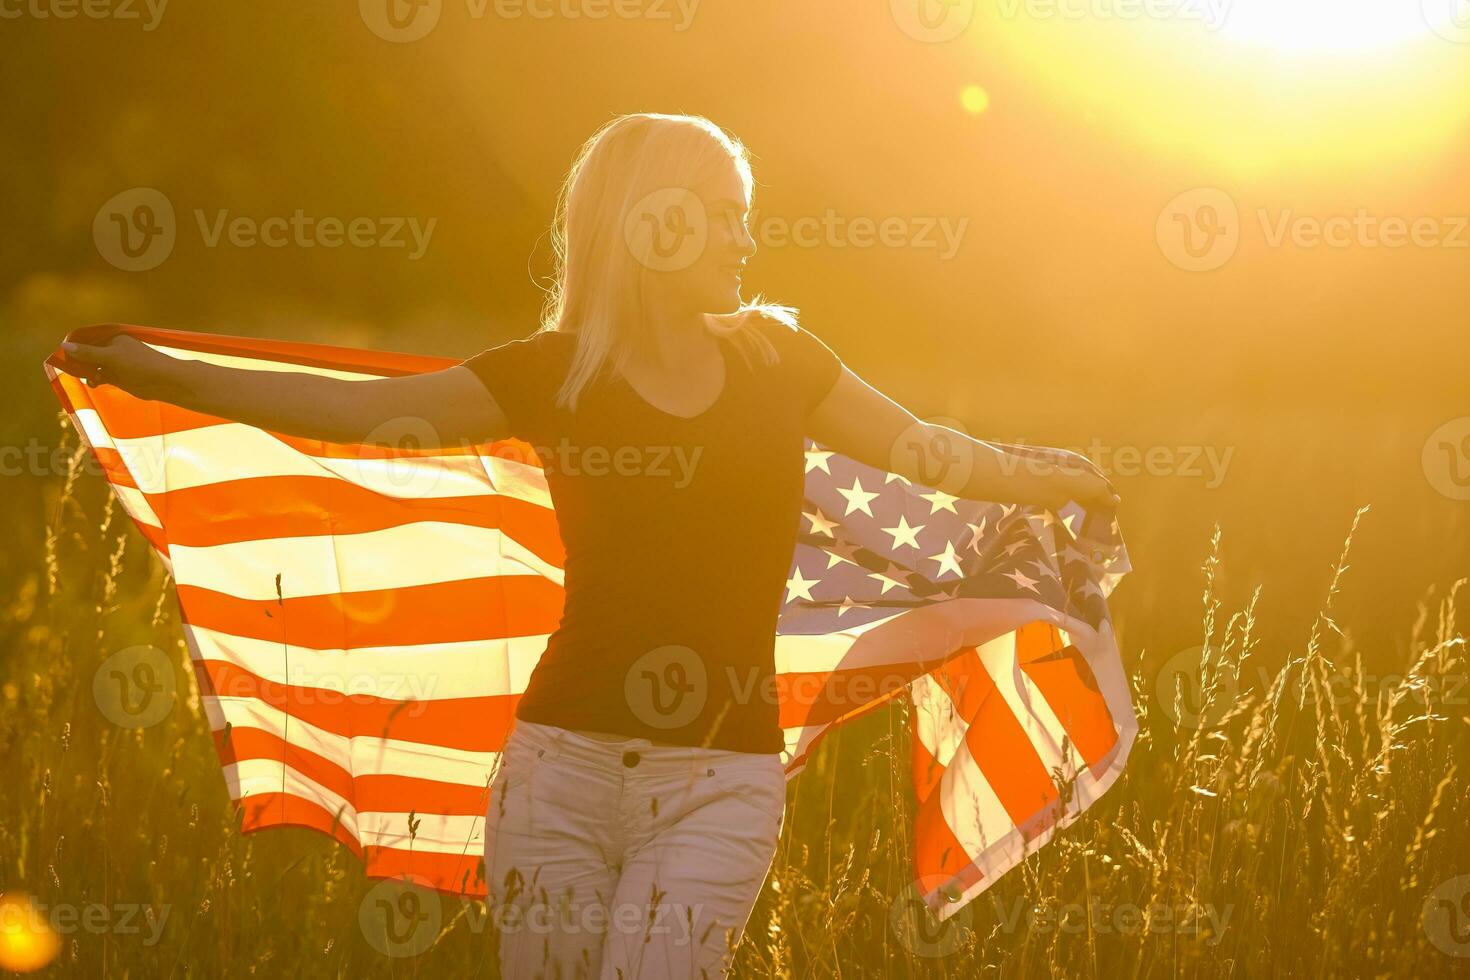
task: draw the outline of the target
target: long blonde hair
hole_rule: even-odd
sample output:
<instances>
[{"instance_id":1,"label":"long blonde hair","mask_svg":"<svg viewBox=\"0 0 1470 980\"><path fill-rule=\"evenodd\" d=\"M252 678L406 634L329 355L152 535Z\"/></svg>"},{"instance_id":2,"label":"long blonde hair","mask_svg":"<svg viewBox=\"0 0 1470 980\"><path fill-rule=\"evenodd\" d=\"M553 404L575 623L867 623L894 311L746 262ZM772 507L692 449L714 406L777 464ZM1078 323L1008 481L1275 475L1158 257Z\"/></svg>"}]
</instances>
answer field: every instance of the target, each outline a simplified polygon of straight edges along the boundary
<instances>
[{"instance_id":1,"label":"long blonde hair","mask_svg":"<svg viewBox=\"0 0 1470 980\"><path fill-rule=\"evenodd\" d=\"M580 149L559 193L552 235L555 269L541 318L541 331L572 332L576 337L575 353L557 397L558 404L574 411L580 392L606 367L620 368L630 351L645 341L647 318L643 315L644 277L651 271L624 239L635 210L654 195L693 186L697 177L717 164L734 163L749 197L753 184L748 152L740 141L700 115L624 114L603 125ZM794 329L796 309L766 302L759 295L732 313L718 317L718 332L732 339L747 361L754 355L769 363L777 357L769 342L752 327L752 317L765 316Z\"/></svg>"}]
</instances>

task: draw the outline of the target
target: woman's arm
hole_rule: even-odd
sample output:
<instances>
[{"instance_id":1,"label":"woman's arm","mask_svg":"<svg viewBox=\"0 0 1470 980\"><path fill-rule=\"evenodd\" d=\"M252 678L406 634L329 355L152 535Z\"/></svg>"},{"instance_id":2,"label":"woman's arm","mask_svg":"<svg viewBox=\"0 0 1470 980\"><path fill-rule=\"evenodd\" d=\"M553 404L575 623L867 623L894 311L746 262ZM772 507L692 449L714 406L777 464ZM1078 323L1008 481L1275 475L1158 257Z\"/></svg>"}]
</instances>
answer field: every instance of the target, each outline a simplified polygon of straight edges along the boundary
<instances>
[{"instance_id":1,"label":"woman's arm","mask_svg":"<svg viewBox=\"0 0 1470 980\"><path fill-rule=\"evenodd\" d=\"M1117 503L1117 497L1109 483L1089 460L1075 453L1052 451L1054 462L1036 458L1018 459L993 445L946 427L922 421L844 367L834 386L814 410L806 427L811 437L824 446L878 469L894 472L918 484L934 487L962 498L1006 503L1037 504L1057 509L1074 500L1082 506Z\"/></svg>"},{"instance_id":2,"label":"woman's arm","mask_svg":"<svg viewBox=\"0 0 1470 980\"><path fill-rule=\"evenodd\" d=\"M369 380L347 380L302 373L247 370L169 357L131 337L118 335L104 345L62 344L69 357L85 366L81 376L91 384L113 384L141 398L162 400L192 410L289 435L338 443L361 443L386 423L421 419L437 442L432 448L485 442L509 436L505 414L477 377L461 364L425 374ZM417 436L425 427L416 425L413 430Z\"/></svg>"}]
</instances>

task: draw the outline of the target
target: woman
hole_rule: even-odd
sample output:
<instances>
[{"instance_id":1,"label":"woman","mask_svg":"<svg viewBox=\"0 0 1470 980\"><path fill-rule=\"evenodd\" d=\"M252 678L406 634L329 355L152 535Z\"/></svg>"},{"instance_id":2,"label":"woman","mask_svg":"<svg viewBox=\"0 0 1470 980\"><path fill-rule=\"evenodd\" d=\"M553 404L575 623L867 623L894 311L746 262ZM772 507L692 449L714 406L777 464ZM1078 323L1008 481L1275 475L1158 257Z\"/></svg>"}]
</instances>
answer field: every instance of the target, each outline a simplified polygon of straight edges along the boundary
<instances>
[{"instance_id":1,"label":"woman","mask_svg":"<svg viewBox=\"0 0 1470 980\"><path fill-rule=\"evenodd\" d=\"M540 331L434 373L369 381L258 372L172 359L124 336L104 346L67 345L91 381L281 433L353 444L394 419L423 419L444 446L520 437L538 447L565 547L565 609L517 707L517 722L494 780L486 825L485 869L499 925L504 976L702 977L724 972L773 858L784 814L783 740L771 687L774 636L803 501L804 439L931 486L958 449L968 456L955 495L1048 506L1116 500L1106 481L1079 457L1062 454L1048 471L1031 465L1007 474L995 447L919 420L859 379L784 307L741 301L742 272L755 247L746 225L753 187L747 152L737 140L701 117L637 114L614 119L584 144L563 187L553 237L559 266Z\"/></svg>"}]
</instances>

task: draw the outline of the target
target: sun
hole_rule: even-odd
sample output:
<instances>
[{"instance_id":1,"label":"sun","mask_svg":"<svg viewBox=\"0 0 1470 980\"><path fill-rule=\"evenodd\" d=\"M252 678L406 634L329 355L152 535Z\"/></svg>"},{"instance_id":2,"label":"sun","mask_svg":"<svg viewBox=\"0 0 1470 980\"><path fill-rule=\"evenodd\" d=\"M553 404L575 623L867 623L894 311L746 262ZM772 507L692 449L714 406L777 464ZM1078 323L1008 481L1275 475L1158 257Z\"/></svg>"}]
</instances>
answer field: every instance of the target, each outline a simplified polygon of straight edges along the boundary
<instances>
[{"instance_id":1,"label":"sun","mask_svg":"<svg viewBox=\"0 0 1470 980\"><path fill-rule=\"evenodd\" d=\"M1207 0L1212 9L1215 27L1223 37L1289 52L1351 52L1384 47L1433 37L1435 7L1456 0Z\"/></svg>"}]
</instances>

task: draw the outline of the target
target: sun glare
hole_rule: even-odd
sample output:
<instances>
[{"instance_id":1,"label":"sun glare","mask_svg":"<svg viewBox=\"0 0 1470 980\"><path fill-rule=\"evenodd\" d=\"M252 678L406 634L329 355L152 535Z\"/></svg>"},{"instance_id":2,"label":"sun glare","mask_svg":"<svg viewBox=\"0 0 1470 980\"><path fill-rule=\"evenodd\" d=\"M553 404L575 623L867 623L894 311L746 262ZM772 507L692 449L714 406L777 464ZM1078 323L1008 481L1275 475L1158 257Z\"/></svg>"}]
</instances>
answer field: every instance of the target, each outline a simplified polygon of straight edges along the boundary
<instances>
[{"instance_id":1,"label":"sun glare","mask_svg":"<svg viewBox=\"0 0 1470 980\"><path fill-rule=\"evenodd\" d=\"M1089 16L1018 17L992 23L983 66L990 73L1008 66L1053 100L1055 107L1159 153L1210 161L1241 177L1288 171L1346 171L1421 158L1446 142L1470 113L1470 0L1159 0L1141 5L1153 16L1107 16L1122 0L1068 0Z\"/></svg>"},{"instance_id":2,"label":"sun glare","mask_svg":"<svg viewBox=\"0 0 1470 980\"><path fill-rule=\"evenodd\" d=\"M1377 48L1417 40L1433 40L1430 9L1436 0L1267 0L1212 0L1216 6L1215 22L1221 36L1287 51L1312 52L1342 52Z\"/></svg>"}]
</instances>

